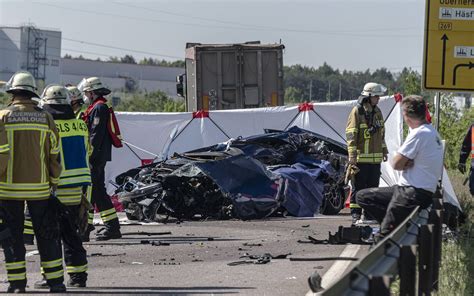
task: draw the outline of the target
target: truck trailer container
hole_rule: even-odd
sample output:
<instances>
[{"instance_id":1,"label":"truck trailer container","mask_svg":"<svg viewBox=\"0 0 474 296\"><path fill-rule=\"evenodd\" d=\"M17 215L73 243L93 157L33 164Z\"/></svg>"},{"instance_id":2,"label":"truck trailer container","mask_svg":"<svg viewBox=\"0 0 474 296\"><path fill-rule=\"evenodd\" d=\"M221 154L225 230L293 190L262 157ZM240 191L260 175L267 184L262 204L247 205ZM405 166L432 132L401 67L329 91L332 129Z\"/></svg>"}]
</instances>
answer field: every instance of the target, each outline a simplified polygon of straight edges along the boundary
<instances>
[{"instance_id":1,"label":"truck trailer container","mask_svg":"<svg viewBox=\"0 0 474 296\"><path fill-rule=\"evenodd\" d=\"M253 108L257 107L280 106L284 104L283 67L283 54L284 44L261 44L257 41L238 44L210 44L188 43L185 52L185 75L178 77L178 92L186 97L186 111L232 109Z\"/></svg>"}]
</instances>

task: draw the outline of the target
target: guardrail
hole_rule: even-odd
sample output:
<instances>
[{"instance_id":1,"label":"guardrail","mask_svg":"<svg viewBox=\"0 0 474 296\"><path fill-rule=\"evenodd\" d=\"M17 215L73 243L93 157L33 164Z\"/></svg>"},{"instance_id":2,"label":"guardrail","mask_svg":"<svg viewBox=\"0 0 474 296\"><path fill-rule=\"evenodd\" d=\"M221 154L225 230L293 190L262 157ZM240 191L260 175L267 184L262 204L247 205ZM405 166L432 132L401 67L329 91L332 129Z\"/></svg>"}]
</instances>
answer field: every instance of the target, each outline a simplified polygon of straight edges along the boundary
<instances>
[{"instance_id":1,"label":"guardrail","mask_svg":"<svg viewBox=\"0 0 474 296\"><path fill-rule=\"evenodd\" d=\"M379 296L390 295L390 285L398 276L400 280L400 295L430 295L431 291L438 289L439 268L441 256L442 224L443 207L441 198L434 198L431 210L421 210L417 208L389 235L375 245L366 256L362 258L340 279L318 295L332 296L351 295L375 295Z\"/></svg>"}]
</instances>

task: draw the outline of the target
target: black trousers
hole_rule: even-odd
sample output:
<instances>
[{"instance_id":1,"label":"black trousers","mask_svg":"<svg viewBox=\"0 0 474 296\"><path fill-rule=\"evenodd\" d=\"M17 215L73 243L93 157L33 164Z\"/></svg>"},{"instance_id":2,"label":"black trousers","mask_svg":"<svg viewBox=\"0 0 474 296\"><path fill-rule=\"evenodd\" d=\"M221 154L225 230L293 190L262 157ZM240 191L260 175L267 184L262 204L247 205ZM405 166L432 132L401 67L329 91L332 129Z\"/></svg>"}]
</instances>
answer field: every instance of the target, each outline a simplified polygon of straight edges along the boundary
<instances>
[{"instance_id":1,"label":"black trousers","mask_svg":"<svg viewBox=\"0 0 474 296\"><path fill-rule=\"evenodd\" d=\"M80 236L77 232L75 227L71 227L71 225L61 225L61 234L64 250L64 259L67 272L71 278L81 281L87 281L87 274L86 272L88 268L87 263L87 256L86 251L83 247L82 241ZM71 221L74 221L79 215L79 205L68 205L67 208L71 217ZM33 235L33 227L31 234L26 232L28 225L33 225L29 211L25 210L25 226L24 234L29 235ZM59 221L63 223L70 224L64 221Z\"/></svg>"},{"instance_id":2,"label":"black trousers","mask_svg":"<svg viewBox=\"0 0 474 296\"><path fill-rule=\"evenodd\" d=\"M2 243L7 268L7 277L10 285L18 287L26 287L26 272L25 255L26 251L23 240L25 201L1 200L0 205L6 212L4 219L5 226L9 228L12 234L12 238ZM42 200L40 201L27 201L28 209L32 220L42 267L47 281L50 286L63 283L62 251L61 247L61 243L59 239L52 239L44 238L38 234L43 224L42 221L48 205L48 200Z\"/></svg>"},{"instance_id":3,"label":"black trousers","mask_svg":"<svg viewBox=\"0 0 474 296\"><path fill-rule=\"evenodd\" d=\"M100 213L101 218L105 224L106 228L113 230L118 230L120 227L117 215L114 207L111 200L106 191L105 184L105 168L106 162L101 163L90 163L91 173L92 186L91 201L92 205L96 205Z\"/></svg>"},{"instance_id":4,"label":"black trousers","mask_svg":"<svg viewBox=\"0 0 474 296\"><path fill-rule=\"evenodd\" d=\"M354 176L354 184L352 184L353 187L351 193L350 202L351 214L361 214L361 210L357 202L356 197L357 192L363 189L379 187L379 182L381 174L381 164L370 164L358 163L357 166L359 168L359 172Z\"/></svg>"},{"instance_id":5,"label":"black trousers","mask_svg":"<svg viewBox=\"0 0 474 296\"><path fill-rule=\"evenodd\" d=\"M69 229L66 227L62 227L62 233L61 235L64 246L64 260L66 265L66 269L71 278L82 281L87 281L87 256L86 251L83 246L81 238L75 229ZM68 210L70 215L75 218L79 216L79 205L70 205L66 206Z\"/></svg>"},{"instance_id":6,"label":"black trousers","mask_svg":"<svg viewBox=\"0 0 474 296\"><path fill-rule=\"evenodd\" d=\"M408 217L415 207L426 208L432 204L433 193L428 191L410 186L392 186L394 187L371 188L362 190L357 193L356 198L358 203L362 208L376 219L381 225L380 233L384 235L389 233Z\"/></svg>"}]
</instances>

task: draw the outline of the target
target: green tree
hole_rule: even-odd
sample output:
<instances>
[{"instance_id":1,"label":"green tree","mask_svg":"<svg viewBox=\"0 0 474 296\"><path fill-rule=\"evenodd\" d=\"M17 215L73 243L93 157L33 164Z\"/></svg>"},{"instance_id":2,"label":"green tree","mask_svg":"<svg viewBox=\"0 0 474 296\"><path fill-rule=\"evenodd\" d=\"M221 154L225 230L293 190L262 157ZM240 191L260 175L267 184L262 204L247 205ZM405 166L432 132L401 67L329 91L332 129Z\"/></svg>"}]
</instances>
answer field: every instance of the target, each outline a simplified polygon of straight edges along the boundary
<instances>
[{"instance_id":1,"label":"green tree","mask_svg":"<svg viewBox=\"0 0 474 296\"><path fill-rule=\"evenodd\" d=\"M120 59L118 57L112 56L111 57L110 56L106 62L116 63L120 63Z\"/></svg>"},{"instance_id":2,"label":"green tree","mask_svg":"<svg viewBox=\"0 0 474 296\"><path fill-rule=\"evenodd\" d=\"M120 58L120 62L122 63L133 64L137 64L134 57L130 55L125 55L124 57Z\"/></svg>"},{"instance_id":3,"label":"green tree","mask_svg":"<svg viewBox=\"0 0 474 296\"><path fill-rule=\"evenodd\" d=\"M288 103L296 103L303 102L305 99L302 94L302 91L296 87L290 86L285 89L285 92L284 101Z\"/></svg>"},{"instance_id":4,"label":"green tree","mask_svg":"<svg viewBox=\"0 0 474 296\"><path fill-rule=\"evenodd\" d=\"M185 112L185 107L184 100L180 99L176 100L169 97L162 91L153 92L144 94L140 93L136 93L129 95L125 94L118 105L115 109L118 111L141 112Z\"/></svg>"},{"instance_id":5,"label":"green tree","mask_svg":"<svg viewBox=\"0 0 474 296\"><path fill-rule=\"evenodd\" d=\"M445 165L450 169L456 168L459 158L460 148L465 135L469 127L474 121L474 109L472 108L461 110L457 109L454 104L452 99L452 94L441 98L441 107L439 132L441 136L446 142Z\"/></svg>"},{"instance_id":6,"label":"green tree","mask_svg":"<svg viewBox=\"0 0 474 296\"><path fill-rule=\"evenodd\" d=\"M163 59L161 60L156 59L149 57L151 58L146 58L146 57L139 61L139 64L146 65L150 65L168 67L177 67L184 68L185 66L185 62L184 60L168 61Z\"/></svg>"}]
</instances>

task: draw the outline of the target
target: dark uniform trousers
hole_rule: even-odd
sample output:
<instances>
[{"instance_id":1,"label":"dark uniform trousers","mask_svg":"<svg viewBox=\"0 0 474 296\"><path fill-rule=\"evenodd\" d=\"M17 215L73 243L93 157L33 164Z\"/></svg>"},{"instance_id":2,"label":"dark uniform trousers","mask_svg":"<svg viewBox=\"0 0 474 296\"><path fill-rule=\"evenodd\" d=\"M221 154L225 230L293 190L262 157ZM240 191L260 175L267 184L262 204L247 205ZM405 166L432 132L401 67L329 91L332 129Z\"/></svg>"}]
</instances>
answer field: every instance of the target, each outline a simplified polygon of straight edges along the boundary
<instances>
[{"instance_id":1,"label":"dark uniform trousers","mask_svg":"<svg viewBox=\"0 0 474 296\"><path fill-rule=\"evenodd\" d=\"M424 209L431 205L433 196L432 192L410 186L398 186L396 185L392 187L370 188L359 191L356 196L356 199L358 203L362 208L376 219L381 225L380 234L385 235L389 233L408 217L415 207L419 206Z\"/></svg>"},{"instance_id":2,"label":"dark uniform trousers","mask_svg":"<svg viewBox=\"0 0 474 296\"><path fill-rule=\"evenodd\" d=\"M74 229L69 229L75 232L67 233L63 232L61 235L64 246L64 258L66 266L67 273L70 275L71 279L81 282L85 282L87 279L87 256L86 251L83 247L81 238L74 227ZM71 217L79 217L79 211L80 205L68 205L67 208Z\"/></svg>"},{"instance_id":3,"label":"dark uniform trousers","mask_svg":"<svg viewBox=\"0 0 474 296\"><path fill-rule=\"evenodd\" d=\"M120 227L117 215L114 207L111 200L106 191L105 184L105 168L106 162L101 163L90 163L92 185L91 204L96 205L100 213L101 218L105 225L107 229L118 230Z\"/></svg>"},{"instance_id":4,"label":"dark uniform trousers","mask_svg":"<svg viewBox=\"0 0 474 296\"><path fill-rule=\"evenodd\" d=\"M357 192L363 189L370 188L375 188L379 187L379 182L381 174L381 167L380 163L376 164L372 164L358 163L357 166L359 168L359 172L354 176L354 182L351 194L350 202L351 214L361 214L361 210L359 206L357 206L357 202L356 197Z\"/></svg>"},{"instance_id":5,"label":"dark uniform trousers","mask_svg":"<svg viewBox=\"0 0 474 296\"><path fill-rule=\"evenodd\" d=\"M61 225L61 234L64 250L64 259L67 272L71 278L77 281L87 281L87 274L86 272L88 268L87 263L87 256L86 251L83 247L82 241L75 228L73 229ZM33 235L34 233L30 214L28 210L25 211L24 235ZM65 205L71 217L79 217L79 209L80 205ZM29 225L31 225L31 233L26 229L29 229Z\"/></svg>"},{"instance_id":6,"label":"dark uniform trousers","mask_svg":"<svg viewBox=\"0 0 474 296\"><path fill-rule=\"evenodd\" d=\"M3 242L2 246L4 251L5 259L7 267L7 276L11 285L23 287L26 286L26 272L25 255L26 251L23 239L25 201L1 200L0 205L7 214L4 220L5 226L9 228L12 234L12 239L7 242ZM42 266L49 286L55 285L63 283L62 251L59 239L50 239L44 238L37 234L41 232L43 218L48 206L48 200L41 200L39 201L27 201L28 208L33 224L34 232L36 233L37 245L40 256Z\"/></svg>"}]
</instances>

